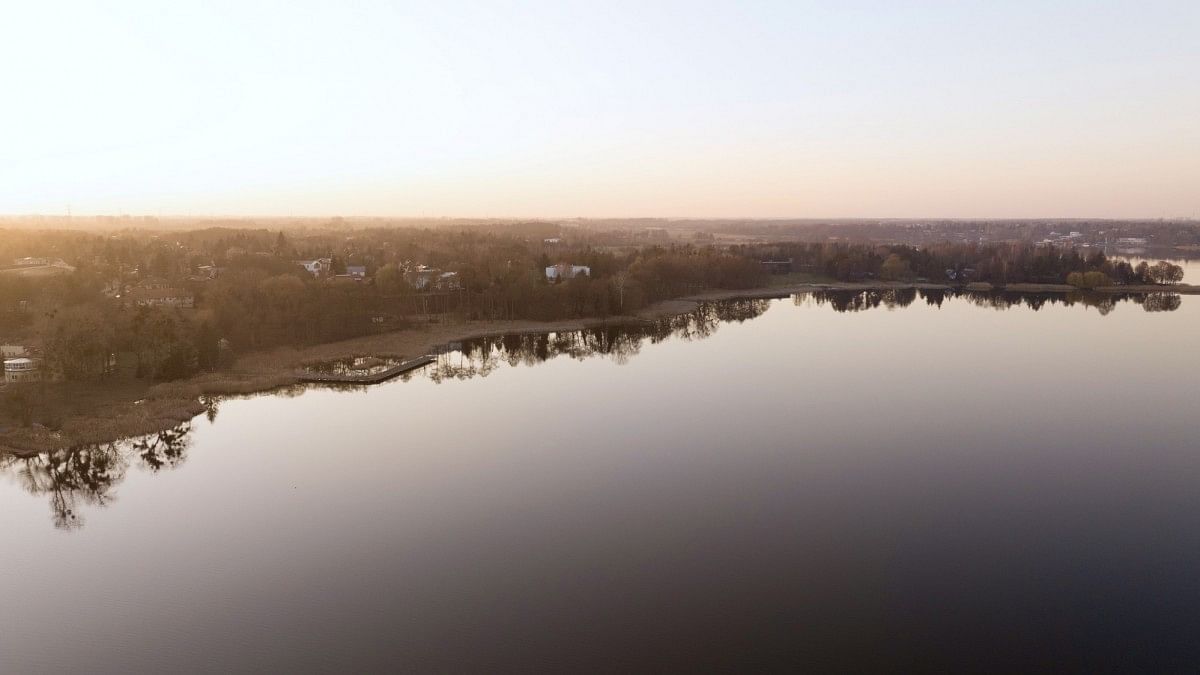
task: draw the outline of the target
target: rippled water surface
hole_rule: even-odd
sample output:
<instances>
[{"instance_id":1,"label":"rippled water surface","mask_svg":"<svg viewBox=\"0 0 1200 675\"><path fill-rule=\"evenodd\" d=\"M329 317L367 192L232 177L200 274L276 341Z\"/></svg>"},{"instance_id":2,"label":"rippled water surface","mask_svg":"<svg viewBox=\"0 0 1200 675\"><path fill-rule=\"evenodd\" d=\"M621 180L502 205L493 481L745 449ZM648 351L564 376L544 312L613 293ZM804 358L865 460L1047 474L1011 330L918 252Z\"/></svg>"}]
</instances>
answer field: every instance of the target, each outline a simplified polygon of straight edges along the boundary
<instances>
[{"instance_id":1,"label":"rippled water surface","mask_svg":"<svg viewBox=\"0 0 1200 675\"><path fill-rule=\"evenodd\" d=\"M902 292L828 295L721 304L662 325L467 342L412 377L366 388L308 390L212 403L212 412L169 434L81 451L0 462L0 672L59 672L597 670L697 667L1035 669L1193 669L1200 661L1200 353L1200 297L1077 298L922 295Z\"/></svg>"}]
</instances>

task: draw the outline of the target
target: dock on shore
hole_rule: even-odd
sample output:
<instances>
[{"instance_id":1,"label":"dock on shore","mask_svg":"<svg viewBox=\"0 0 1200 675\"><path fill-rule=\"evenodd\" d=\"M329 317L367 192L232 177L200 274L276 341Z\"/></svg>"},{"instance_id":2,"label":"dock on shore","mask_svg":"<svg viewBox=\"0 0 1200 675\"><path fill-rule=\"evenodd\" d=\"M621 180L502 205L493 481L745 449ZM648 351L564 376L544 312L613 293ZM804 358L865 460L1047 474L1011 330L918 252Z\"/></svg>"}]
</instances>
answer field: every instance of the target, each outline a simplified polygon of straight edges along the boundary
<instances>
[{"instance_id":1,"label":"dock on shore","mask_svg":"<svg viewBox=\"0 0 1200 675\"><path fill-rule=\"evenodd\" d=\"M315 373L307 370L302 371L297 375L300 381L306 383L346 383L369 384L379 383L428 364L437 360L435 355L428 354L413 359L407 360L376 373L360 374Z\"/></svg>"}]
</instances>

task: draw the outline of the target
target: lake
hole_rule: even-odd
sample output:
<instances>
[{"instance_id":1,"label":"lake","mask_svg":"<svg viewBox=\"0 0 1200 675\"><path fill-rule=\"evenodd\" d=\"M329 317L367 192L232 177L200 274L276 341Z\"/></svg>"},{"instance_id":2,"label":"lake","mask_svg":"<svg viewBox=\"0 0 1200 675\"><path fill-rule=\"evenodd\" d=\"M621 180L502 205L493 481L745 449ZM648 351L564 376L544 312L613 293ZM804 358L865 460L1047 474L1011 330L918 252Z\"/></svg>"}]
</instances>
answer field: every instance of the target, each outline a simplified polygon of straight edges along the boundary
<instances>
[{"instance_id":1,"label":"lake","mask_svg":"<svg viewBox=\"0 0 1200 675\"><path fill-rule=\"evenodd\" d=\"M785 299L716 303L670 322L556 335L529 335L467 342L411 377L369 387L304 389L212 403L210 412L173 433L70 453L8 460L0 467L0 671L12 673L478 671L729 669L1193 670L1200 661L1200 409L1200 297L1080 298L893 292L812 294Z\"/></svg>"}]
</instances>

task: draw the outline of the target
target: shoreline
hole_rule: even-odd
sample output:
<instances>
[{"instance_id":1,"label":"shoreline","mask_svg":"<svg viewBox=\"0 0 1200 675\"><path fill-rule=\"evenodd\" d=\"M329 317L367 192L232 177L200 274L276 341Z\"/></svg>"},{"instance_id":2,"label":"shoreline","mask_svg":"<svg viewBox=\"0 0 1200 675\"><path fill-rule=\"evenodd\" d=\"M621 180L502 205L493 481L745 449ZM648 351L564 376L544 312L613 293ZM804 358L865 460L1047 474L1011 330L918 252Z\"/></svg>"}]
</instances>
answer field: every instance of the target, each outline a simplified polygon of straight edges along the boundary
<instances>
[{"instance_id":1,"label":"shoreline","mask_svg":"<svg viewBox=\"0 0 1200 675\"><path fill-rule=\"evenodd\" d=\"M700 301L683 302L672 300L657 304L633 315L540 322L527 320L501 321L466 321L428 324L391 332L299 348L279 348L248 354L240 358L232 371L202 374L183 380L152 385L144 398L134 401L115 401L105 404L93 414L71 418L58 430L32 427L16 429L0 437L0 457L7 455L25 457L84 445L113 442L161 432L187 422L206 412L208 408L200 401L204 397L236 397L257 395L303 385L298 371L306 363L372 353L387 353L411 357L430 353L448 343L502 335L574 331L609 325L621 325L690 312Z\"/></svg>"},{"instance_id":2,"label":"shoreline","mask_svg":"<svg viewBox=\"0 0 1200 675\"><path fill-rule=\"evenodd\" d=\"M573 331L645 321L692 312L703 302L724 300L785 298L797 294L826 291L919 290L1042 293L1065 293L1081 291L1066 284L1012 284L998 289L988 284L951 285L927 283L903 283L807 282L754 289L708 291L659 302L634 314L600 318L551 321L466 321L427 324L408 329L301 348L281 348L248 354L239 359L233 371L198 375L186 380L152 385L145 398L135 401L113 401L102 406L92 415L71 418L57 431L41 428L22 428L0 436L0 458L6 454L24 457L95 443L106 443L160 432L190 421L207 410L201 398L249 396L300 385L298 370L306 363L366 354L396 354L408 359L434 352L446 344L502 335ZM1103 293L1151 293L1200 294L1200 286L1181 284L1173 286L1111 286L1088 290Z\"/></svg>"}]
</instances>

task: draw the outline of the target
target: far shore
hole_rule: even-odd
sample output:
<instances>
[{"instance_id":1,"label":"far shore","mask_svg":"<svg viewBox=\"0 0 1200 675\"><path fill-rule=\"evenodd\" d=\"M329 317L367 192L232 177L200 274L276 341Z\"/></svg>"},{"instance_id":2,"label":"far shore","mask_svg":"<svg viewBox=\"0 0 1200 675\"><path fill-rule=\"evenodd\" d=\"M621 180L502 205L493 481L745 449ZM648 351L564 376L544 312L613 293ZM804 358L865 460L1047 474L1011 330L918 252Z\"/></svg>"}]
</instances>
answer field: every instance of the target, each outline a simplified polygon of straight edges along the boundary
<instances>
[{"instance_id":1,"label":"far shore","mask_svg":"<svg viewBox=\"0 0 1200 675\"><path fill-rule=\"evenodd\" d=\"M633 315L553 321L453 321L423 324L408 329L301 348L280 348L241 356L232 371L204 374L185 380L154 385L139 400L115 400L128 392L116 392L111 399L101 402L91 413L66 420L58 431L41 428L18 428L0 436L0 452L23 456L88 444L108 442L160 432L190 420L206 411L201 397L227 397L251 395L299 385L298 371L307 363L376 353L410 358L438 351L444 344L500 335L571 331L649 320L692 312L701 302L721 300L785 298L791 295L821 291L922 290L1043 293L1067 293L1081 290L1065 284L1013 284L998 288L985 283L956 286L928 283L903 283L807 282L744 290L714 290L657 303ZM1200 294L1200 285L1181 284L1168 286L1145 285L1100 287L1089 291L1104 293L1151 293Z\"/></svg>"},{"instance_id":2,"label":"far shore","mask_svg":"<svg viewBox=\"0 0 1200 675\"><path fill-rule=\"evenodd\" d=\"M1017 283L999 286L988 283L971 283L964 285L952 285L932 283L878 282L806 282L755 289L736 291L717 290L689 296L681 300L694 301L745 298L761 298L784 297L793 294L827 290L867 291L878 290L906 290L910 289L927 290L991 292L1050 293L1093 292L1123 294L1169 293L1188 295L1200 294L1200 286L1187 284L1163 285L1117 285L1083 289L1066 284Z\"/></svg>"}]
</instances>

